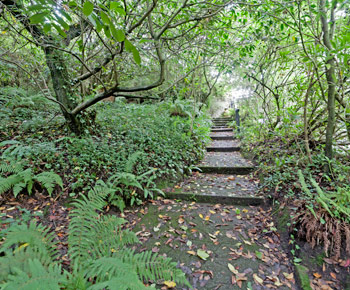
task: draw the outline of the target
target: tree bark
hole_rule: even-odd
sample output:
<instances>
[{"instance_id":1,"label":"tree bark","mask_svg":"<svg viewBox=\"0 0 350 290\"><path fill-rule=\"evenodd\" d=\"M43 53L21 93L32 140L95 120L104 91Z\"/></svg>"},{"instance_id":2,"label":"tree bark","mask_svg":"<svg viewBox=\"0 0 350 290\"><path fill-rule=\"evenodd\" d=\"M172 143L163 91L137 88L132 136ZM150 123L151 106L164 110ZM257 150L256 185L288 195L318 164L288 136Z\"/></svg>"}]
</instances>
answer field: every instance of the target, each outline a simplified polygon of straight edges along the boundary
<instances>
[{"instance_id":1,"label":"tree bark","mask_svg":"<svg viewBox=\"0 0 350 290\"><path fill-rule=\"evenodd\" d=\"M325 154L329 159L333 159L333 149L332 145L333 141L333 135L335 127L335 95L336 91L335 68L335 61L334 56L331 52L332 48L331 40L333 35L332 28L330 29L327 18L327 13L325 5L325 0L320 0L319 5L321 22L323 34L323 42L327 50L327 59L325 64L326 68L326 76L328 87L327 105L328 117L327 123L326 134ZM337 1L333 0L332 3L332 8L331 14L333 14ZM330 24L334 27L334 23Z\"/></svg>"}]
</instances>

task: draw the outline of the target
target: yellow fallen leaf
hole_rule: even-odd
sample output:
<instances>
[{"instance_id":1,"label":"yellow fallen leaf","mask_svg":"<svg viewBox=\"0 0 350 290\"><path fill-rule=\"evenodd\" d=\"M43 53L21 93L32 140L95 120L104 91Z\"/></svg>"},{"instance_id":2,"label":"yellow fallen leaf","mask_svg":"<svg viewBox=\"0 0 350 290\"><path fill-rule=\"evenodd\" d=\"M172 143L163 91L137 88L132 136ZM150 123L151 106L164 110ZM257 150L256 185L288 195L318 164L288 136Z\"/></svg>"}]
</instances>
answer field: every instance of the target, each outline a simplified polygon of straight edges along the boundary
<instances>
[{"instance_id":1,"label":"yellow fallen leaf","mask_svg":"<svg viewBox=\"0 0 350 290\"><path fill-rule=\"evenodd\" d=\"M176 285L176 283L172 281L164 281L163 284L167 286L169 288L174 288Z\"/></svg>"},{"instance_id":2,"label":"yellow fallen leaf","mask_svg":"<svg viewBox=\"0 0 350 290\"><path fill-rule=\"evenodd\" d=\"M254 281L258 284L263 285L263 279L258 276L258 275L254 273L253 276Z\"/></svg>"},{"instance_id":3,"label":"yellow fallen leaf","mask_svg":"<svg viewBox=\"0 0 350 290\"><path fill-rule=\"evenodd\" d=\"M17 248L14 252L17 252L21 250L22 249L26 248L29 244L30 243L25 243L23 244Z\"/></svg>"},{"instance_id":4,"label":"yellow fallen leaf","mask_svg":"<svg viewBox=\"0 0 350 290\"><path fill-rule=\"evenodd\" d=\"M210 213L215 214L216 212L212 210L209 210Z\"/></svg>"},{"instance_id":5,"label":"yellow fallen leaf","mask_svg":"<svg viewBox=\"0 0 350 290\"><path fill-rule=\"evenodd\" d=\"M241 210L245 213L247 213L249 211L246 209Z\"/></svg>"},{"instance_id":6,"label":"yellow fallen leaf","mask_svg":"<svg viewBox=\"0 0 350 290\"><path fill-rule=\"evenodd\" d=\"M208 216L206 216L205 219L205 221L209 221L210 217Z\"/></svg>"},{"instance_id":7,"label":"yellow fallen leaf","mask_svg":"<svg viewBox=\"0 0 350 290\"><path fill-rule=\"evenodd\" d=\"M238 274L238 272L232 264L228 263L228 267L230 271L234 274Z\"/></svg>"},{"instance_id":8,"label":"yellow fallen leaf","mask_svg":"<svg viewBox=\"0 0 350 290\"><path fill-rule=\"evenodd\" d=\"M187 251L187 253L193 255L197 255L195 251Z\"/></svg>"},{"instance_id":9,"label":"yellow fallen leaf","mask_svg":"<svg viewBox=\"0 0 350 290\"><path fill-rule=\"evenodd\" d=\"M199 217L203 219L203 215L201 214L199 214Z\"/></svg>"},{"instance_id":10,"label":"yellow fallen leaf","mask_svg":"<svg viewBox=\"0 0 350 290\"><path fill-rule=\"evenodd\" d=\"M294 277L293 273L289 273L291 274L284 272L283 273L284 277L288 280L293 280L294 278Z\"/></svg>"}]
</instances>

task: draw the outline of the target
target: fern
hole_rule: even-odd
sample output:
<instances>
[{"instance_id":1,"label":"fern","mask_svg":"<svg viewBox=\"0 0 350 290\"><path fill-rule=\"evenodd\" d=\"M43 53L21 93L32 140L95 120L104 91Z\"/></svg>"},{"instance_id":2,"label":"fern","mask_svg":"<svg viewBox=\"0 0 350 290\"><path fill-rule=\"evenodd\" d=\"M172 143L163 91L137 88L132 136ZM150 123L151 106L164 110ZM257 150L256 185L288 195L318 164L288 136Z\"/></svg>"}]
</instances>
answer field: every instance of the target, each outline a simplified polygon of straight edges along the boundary
<instances>
[{"instance_id":1,"label":"fern","mask_svg":"<svg viewBox=\"0 0 350 290\"><path fill-rule=\"evenodd\" d=\"M35 259L34 260L30 259L28 262L29 270L27 273L15 267L14 274L8 277L8 281L2 289L7 290L30 289L60 290L61 288L59 285L66 282L66 275L61 274L62 270L60 266L56 264L49 265L48 267L44 267L39 260Z\"/></svg>"},{"instance_id":2,"label":"fern","mask_svg":"<svg viewBox=\"0 0 350 290\"><path fill-rule=\"evenodd\" d=\"M16 174L22 171L23 171L23 165L21 163L17 162L12 162L8 163L6 162L2 162L4 163L0 163L0 173L4 174L5 173L14 173Z\"/></svg>"},{"instance_id":3,"label":"fern","mask_svg":"<svg viewBox=\"0 0 350 290\"><path fill-rule=\"evenodd\" d=\"M47 190L50 196L51 196L56 184L63 188L63 182L60 176L53 172L43 172L37 175L34 175L31 168L27 168L26 170L23 170L23 166L18 164L6 165L1 165L0 172L15 173L11 175L6 178L0 177L0 195L12 189L13 187L13 193L15 197L26 187L28 194L32 194L32 189L35 181L39 182L43 188Z\"/></svg>"},{"instance_id":4,"label":"fern","mask_svg":"<svg viewBox=\"0 0 350 290\"><path fill-rule=\"evenodd\" d=\"M6 238L2 246L2 250L8 250L16 246L15 254L21 251L25 251L30 250L37 254L36 258L45 257L49 257L53 260L57 257L58 253L55 246L54 237L54 233L49 233L49 229L41 225L37 225L35 221L31 221L28 226L25 224L21 224L10 227L6 234Z\"/></svg>"},{"instance_id":5,"label":"fern","mask_svg":"<svg viewBox=\"0 0 350 290\"><path fill-rule=\"evenodd\" d=\"M135 254L133 250L126 249L121 253L116 254L121 258L123 262L133 265L134 269L143 280L157 280L161 279L166 280L172 280L185 285L191 287L186 278L184 273L180 269L176 268L177 264L170 259L153 253L149 251L144 252Z\"/></svg>"},{"instance_id":6,"label":"fern","mask_svg":"<svg viewBox=\"0 0 350 290\"><path fill-rule=\"evenodd\" d=\"M133 168L137 161L140 156L144 154L142 151L138 151L136 152L135 152L129 156L127 161L126 162L125 166L124 171L128 173L132 173L133 172Z\"/></svg>"},{"instance_id":7,"label":"fern","mask_svg":"<svg viewBox=\"0 0 350 290\"><path fill-rule=\"evenodd\" d=\"M62 188L63 186L63 182L60 176L57 174L51 171L49 172L43 172L35 176L35 178L42 186L44 188L48 191L49 195L51 196L54 189L56 185L57 185Z\"/></svg>"},{"instance_id":8,"label":"fern","mask_svg":"<svg viewBox=\"0 0 350 290\"><path fill-rule=\"evenodd\" d=\"M0 194L2 194L12 189L16 184L21 182L22 180L22 179L19 175L15 174L10 176L6 178L4 178L0 177Z\"/></svg>"},{"instance_id":9,"label":"fern","mask_svg":"<svg viewBox=\"0 0 350 290\"><path fill-rule=\"evenodd\" d=\"M72 273L68 274L55 262L57 255L56 245L53 232L41 225L37 225L35 220L28 224L22 224L11 226L5 234L5 240L0 250L4 255L0 259L0 283L4 282L2 289L52 289L92 290L96 289L139 290L147 289L143 284L143 280L172 280L178 283L187 285L191 287L182 271L176 268L176 264L169 259L146 252L136 254L133 250L124 247L139 242L135 234L127 230L121 229L126 220L112 216L105 216L101 213L106 204L106 199L110 190L101 184L94 189L90 191L87 197L83 196L73 204L74 208L70 214L71 221L69 226L68 253L71 259Z\"/></svg>"},{"instance_id":10,"label":"fern","mask_svg":"<svg viewBox=\"0 0 350 290\"><path fill-rule=\"evenodd\" d=\"M96 284L87 289L94 289L98 290L108 288L108 289L127 290L141 290L148 289L144 285L140 280L134 268L129 264L124 262L118 258L114 257L103 257L99 259L94 261L89 265L88 269L85 273L86 277L97 277L96 281L98 282Z\"/></svg>"}]
</instances>

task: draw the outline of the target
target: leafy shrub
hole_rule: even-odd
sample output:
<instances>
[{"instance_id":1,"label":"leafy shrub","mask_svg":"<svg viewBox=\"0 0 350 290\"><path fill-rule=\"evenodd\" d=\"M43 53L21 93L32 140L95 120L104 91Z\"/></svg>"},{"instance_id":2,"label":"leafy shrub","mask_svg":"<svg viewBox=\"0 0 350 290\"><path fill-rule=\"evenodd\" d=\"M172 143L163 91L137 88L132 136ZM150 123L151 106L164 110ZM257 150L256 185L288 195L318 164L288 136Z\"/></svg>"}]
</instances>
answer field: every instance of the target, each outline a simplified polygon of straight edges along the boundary
<instances>
[{"instance_id":1,"label":"leafy shrub","mask_svg":"<svg viewBox=\"0 0 350 290\"><path fill-rule=\"evenodd\" d=\"M205 151L205 144L209 139L210 132L208 119L206 115L194 110L190 102L184 107L188 108L190 117L172 116L171 105L167 102L153 105L149 104L139 105L118 102L111 104L99 104L98 112L94 134L79 137L65 133L55 127L49 128L45 127L40 131L34 130L40 127L41 122L46 119L39 116L37 124L34 118L21 122L22 126L28 129L24 134L32 134L25 138L19 137L0 143L0 152L2 160L25 160L28 167L32 168L33 172L52 171L59 173L65 183L69 185L71 191L76 192L86 191L100 179L107 183L114 184L116 189L114 196L121 195L127 202L134 203L147 198L151 198L157 193L161 193L156 186L157 181L166 178L177 178L181 175L190 173L193 166L203 155ZM127 185L131 180L137 180L139 186ZM131 167L127 164L132 161L132 156L137 156L133 162ZM115 202L120 202L117 196Z\"/></svg>"},{"instance_id":2,"label":"leafy shrub","mask_svg":"<svg viewBox=\"0 0 350 290\"><path fill-rule=\"evenodd\" d=\"M298 173L300 182L305 196L305 200L301 202L294 218L295 226L298 230L298 237L306 239L313 247L319 244L323 244L325 253L333 252L336 258L340 258L342 242L346 247L346 252L350 256L350 187L346 186L338 189L334 192L324 192L317 183L311 176L309 178L315 192L311 192L306 183L303 173L299 169Z\"/></svg>"},{"instance_id":3,"label":"leafy shrub","mask_svg":"<svg viewBox=\"0 0 350 290\"><path fill-rule=\"evenodd\" d=\"M150 289L144 286L143 281L171 280L184 285L190 286L183 272L176 268L176 264L169 259L148 252L136 253L125 246L138 242L136 235L128 230L122 230L122 226L125 221L114 216L106 216L100 214L106 204L105 200L108 194L103 186L98 186L89 192L88 197L82 195L82 199L75 202L74 207L70 214L71 220L69 227L69 236L68 240L69 248L68 253L71 260L71 272L63 269L59 262L54 233L44 226L33 221L28 224L24 223L12 226L6 233L5 240L0 249L3 255L0 259L0 278L2 289L19 289L25 285L26 289L73 289L77 290L90 289L123 289L127 290Z\"/></svg>"},{"instance_id":4,"label":"leafy shrub","mask_svg":"<svg viewBox=\"0 0 350 290\"><path fill-rule=\"evenodd\" d=\"M0 195L12 189L15 198L25 187L29 195L32 193L32 189L35 182L39 184L42 188L46 189L49 195L51 196L54 189L57 184L62 188L63 186L63 182L60 176L52 171L48 172L42 172L38 174L34 174L31 168L24 169L21 163L17 162L17 163L12 162L10 163L2 162L4 163L0 163ZM6 174L12 174L6 177L5 176Z\"/></svg>"}]
</instances>

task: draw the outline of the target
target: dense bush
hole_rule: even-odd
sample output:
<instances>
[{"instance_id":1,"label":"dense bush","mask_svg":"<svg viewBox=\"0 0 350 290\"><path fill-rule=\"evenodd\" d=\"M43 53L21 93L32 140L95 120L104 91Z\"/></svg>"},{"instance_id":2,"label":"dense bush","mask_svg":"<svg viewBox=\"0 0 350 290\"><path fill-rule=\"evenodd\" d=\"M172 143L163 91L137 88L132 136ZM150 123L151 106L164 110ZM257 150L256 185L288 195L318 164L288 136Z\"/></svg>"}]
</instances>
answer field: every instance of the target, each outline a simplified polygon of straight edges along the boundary
<instances>
[{"instance_id":1,"label":"dense bush","mask_svg":"<svg viewBox=\"0 0 350 290\"><path fill-rule=\"evenodd\" d=\"M177 104L167 103L138 105L134 104L126 104L122 101L98 105L95 126L87 126L86 135L80 137L70 134L63 126L62 120L58 119L51 123L54 114L46 112L40 103L21 107L23 111L21 116L14 114L10 110L1 112L8 117L8 127L1 128L5 133L12 130L12 134L6 133L7 140L12 135L11 139L0 143L1 163L19 162L26 168L30 167L35 175L44 171L54 171L62 177L69 191L86 191L100 179L105 181L114 176L110 182L124 198L132 203L137 202L144 198L153 197L153 193L159 192L156 188L157 180L168 178L175 178L190 172L192 167L200 158L204 152L204 146L209 134L209 128L208 117L199 112L191 110L191 102L177 101ZM6 107L10 107L15 97L7 92ZM18 133L15 128L20 128L22 134ZM21 98L31 98L23 94Z\"/></svg>"}]
</instances>

